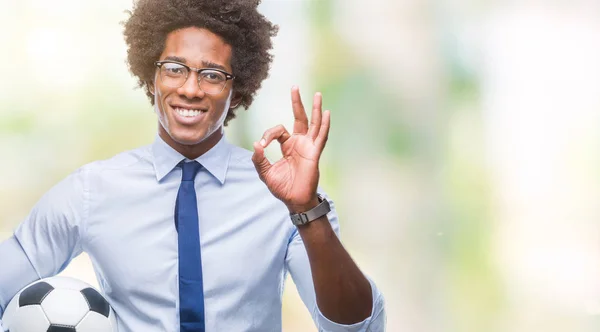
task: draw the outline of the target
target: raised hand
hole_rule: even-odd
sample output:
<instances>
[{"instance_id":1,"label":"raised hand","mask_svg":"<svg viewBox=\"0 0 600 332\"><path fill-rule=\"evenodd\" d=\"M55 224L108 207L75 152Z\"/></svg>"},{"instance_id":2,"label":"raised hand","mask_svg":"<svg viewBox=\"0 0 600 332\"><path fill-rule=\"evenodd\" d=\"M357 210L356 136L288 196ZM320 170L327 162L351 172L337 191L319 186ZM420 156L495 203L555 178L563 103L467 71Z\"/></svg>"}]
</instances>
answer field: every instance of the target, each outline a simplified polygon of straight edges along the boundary
<instances>
[{"instance_id":1,"label":"raised hand","mask_svg":"<svg viewBox=\"0 0 600 332\"><path fill-rule=\"evenodd\" d=\"M303 212L312 208L318 204L316 194L319 178L318 162L327 140L330 126L330 111L322 112L322 97L319 92L314 95L310 126L301 100L298 87L293 87L291 91L292 106L295 120L293 130L291 135L283 125L278 125L265 131L261 140L254 143L254 153L252 159L260 178L267 186L273 195L285 203L292 212ZM264 150L273 140L277 140L280 144L283 157L272 165L264 154Z\"/></svg>"}]
</instances>

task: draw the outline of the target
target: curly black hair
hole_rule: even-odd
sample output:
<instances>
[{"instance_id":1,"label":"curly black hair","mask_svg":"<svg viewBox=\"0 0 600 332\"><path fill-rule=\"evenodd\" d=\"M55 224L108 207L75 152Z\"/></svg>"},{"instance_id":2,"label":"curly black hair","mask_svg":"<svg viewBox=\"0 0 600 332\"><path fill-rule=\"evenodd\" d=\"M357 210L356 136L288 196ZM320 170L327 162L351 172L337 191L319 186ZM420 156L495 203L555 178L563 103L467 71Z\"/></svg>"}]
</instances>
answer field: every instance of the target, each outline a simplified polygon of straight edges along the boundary
<instances>
[{"instance_id":1,"label":"curly black hair","mask_svg":"<svg viewBox=\"0 0 600 332\"><path fill-rule=\"evenodd\" d=\"M272 58L269 51L273 48L271 38L277 34L278 28L256 10L261 0L138 0L124 23L124 35L127 46L127 60L131 73L138 78L138 85L144 89L153 106L154 100L150 88L155 72L155 63L163 52L168 34L173 31L189 27L204 28L219 36L232 47L232 69L235 76L234 90L241 95L241 101L239 105L229 110L225 120L225 125L235 117L235 109L241 106L248 110L263 80L267 78Z\"/></svg>"}]
</instances>

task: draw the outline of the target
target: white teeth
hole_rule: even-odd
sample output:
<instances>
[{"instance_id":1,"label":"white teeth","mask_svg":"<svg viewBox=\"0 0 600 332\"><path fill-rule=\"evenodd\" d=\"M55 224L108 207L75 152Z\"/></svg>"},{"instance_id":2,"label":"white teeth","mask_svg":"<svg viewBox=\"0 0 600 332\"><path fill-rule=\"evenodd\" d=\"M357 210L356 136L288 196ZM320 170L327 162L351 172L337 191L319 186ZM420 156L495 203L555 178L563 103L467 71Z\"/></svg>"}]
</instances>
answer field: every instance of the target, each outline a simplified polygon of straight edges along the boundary
<instances>
[{"instance_id":1,"label":"white teeth","mask_svg":"<svg viewBox=\"0 0 600 332\"><path fill-rule=\"evenodd\" d=\"M187 117L193 117L197 116L201 113L203 113L199 110L191 110L179 108L175 108L175 111L182 116Z\"/></svg>"}]
</instances>

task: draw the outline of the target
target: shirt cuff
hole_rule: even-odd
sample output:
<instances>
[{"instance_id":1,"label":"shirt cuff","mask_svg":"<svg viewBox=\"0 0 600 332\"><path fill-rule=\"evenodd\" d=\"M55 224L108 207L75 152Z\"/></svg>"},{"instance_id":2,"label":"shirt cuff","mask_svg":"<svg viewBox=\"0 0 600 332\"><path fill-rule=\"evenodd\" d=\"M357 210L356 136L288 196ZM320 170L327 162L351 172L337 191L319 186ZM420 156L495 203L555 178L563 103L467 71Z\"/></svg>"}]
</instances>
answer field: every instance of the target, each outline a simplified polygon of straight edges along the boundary
<instances>
[{"instance_id":1,"label":"shirt cuff","mask_svg":"<svg viewBox=\"0 0 600 332\"><path fill-rule=\"evenodd\" d=\"M355 332L366 331L370 324L373 317L376 312L378 314L374 316L379 316L379 314L383 309L383 299L378 289L374 283L371 279L367 278L371 286L372 291L373 305L371 315L364 320L360 322L353 324L349 325L339 324L332 321L327 318L321 313L320 309L316 305L317 315L317 320L319 328L319 331L334 332Z\"/></svg>"}]
</instances>

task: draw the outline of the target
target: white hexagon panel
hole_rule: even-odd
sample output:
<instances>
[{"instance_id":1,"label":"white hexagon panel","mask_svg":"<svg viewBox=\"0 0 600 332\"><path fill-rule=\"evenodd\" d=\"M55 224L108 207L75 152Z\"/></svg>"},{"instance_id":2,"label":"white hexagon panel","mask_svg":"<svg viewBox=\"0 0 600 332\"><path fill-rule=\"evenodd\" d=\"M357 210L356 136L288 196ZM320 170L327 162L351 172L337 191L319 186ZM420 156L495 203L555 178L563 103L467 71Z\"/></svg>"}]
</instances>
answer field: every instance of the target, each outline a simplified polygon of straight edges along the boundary
<instances>
[{"instance_id":1,"label":"white hexagon panel","mask_svg":"<svg viewBox=\"0 0 600 332\"><path fill-rule=\"evenodd\" d=\"M23 332L42 331L46 331L49 329L50 323L46 317L44 312L41 306L37 305L29 305L24 307L19 308L15 313L15 315L12 320L12 323L9 327L10 332Z\"/></svg>"},{"instance_id":2,"label":"white hexagon panel","mask_svg":"<svg viewBox=\"0 0 600 332\"><path fill-rule=\"evenodd\" d=\"M57 276L44 280L56 289L70 289L79 291L84 289L90 287L90 285L80 280L72 278L59 276Z\"/></svg>"},{"instance_id":3,"label":"white hexagon panel","mask_svg":"<svg viewBox=\"0 0 600 332\"><path fill-rule=\"evenodd\" d=\"M75 326L82 320L89 310L88 304L80 291L69 289L55 289L48 294L46 298L44 298L41 305L48 319L51 323L56 325ZM68 311L64 309L68 307Z\"/></svg>"},{"instance_id":4,"label":"white hexagon panel","mask_svg":"<svg viewBox=\"0 0 600 332\"><path fill-rule=\"evenodd\" d=\"M116 323L114 319L110 320L103 315L93 311L90 311L77 326L76 329L77 332L97 332L116 331ZM115 317L114 315L111 311L111 316Z\"/></svg>"}]
</instances>

